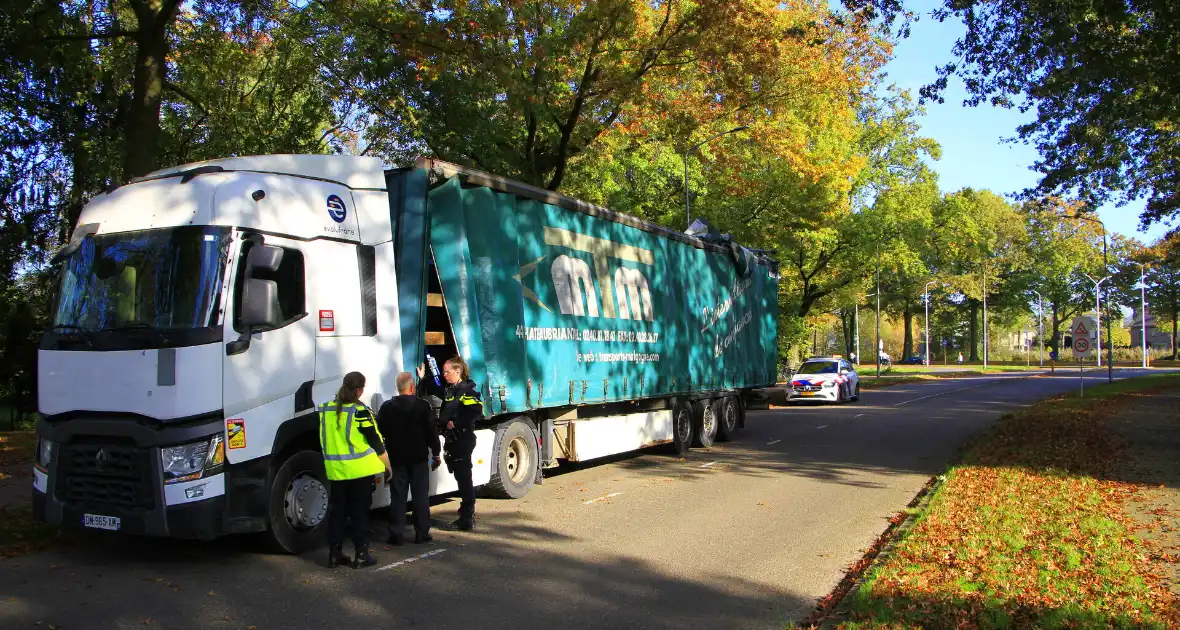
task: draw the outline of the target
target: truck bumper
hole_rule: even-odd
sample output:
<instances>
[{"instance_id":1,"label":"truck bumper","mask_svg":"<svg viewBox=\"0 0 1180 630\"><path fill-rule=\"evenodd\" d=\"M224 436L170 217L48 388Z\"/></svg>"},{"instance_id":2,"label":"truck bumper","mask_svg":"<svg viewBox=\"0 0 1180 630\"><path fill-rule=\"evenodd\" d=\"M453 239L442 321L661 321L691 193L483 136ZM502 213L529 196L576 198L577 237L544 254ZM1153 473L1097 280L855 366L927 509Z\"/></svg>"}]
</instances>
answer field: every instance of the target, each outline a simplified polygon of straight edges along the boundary
<instances>
[{"instance_id":1,"label":"truck bumper","mask_svg":"<svg viewBox=\"0 0 1180 630\"><path fill-rule=\"evenodd\" d=\"M57 422L39 421L38 436L56 444L48 467L34 470L33 509L36 517L48 523L71 529L87 527L86 521L100 516L105 529L135 535L199 539L210 539L230 533L266 530L264 489L268 462L255 461L237 466L226 465L218 472L180 483L164 484L159 447L206 439L225 428L219 415L215 420L176 427L147 426L131 419L75 419ZM93 463L101 449L106 466Z\"/></svg>"}]
</instances>

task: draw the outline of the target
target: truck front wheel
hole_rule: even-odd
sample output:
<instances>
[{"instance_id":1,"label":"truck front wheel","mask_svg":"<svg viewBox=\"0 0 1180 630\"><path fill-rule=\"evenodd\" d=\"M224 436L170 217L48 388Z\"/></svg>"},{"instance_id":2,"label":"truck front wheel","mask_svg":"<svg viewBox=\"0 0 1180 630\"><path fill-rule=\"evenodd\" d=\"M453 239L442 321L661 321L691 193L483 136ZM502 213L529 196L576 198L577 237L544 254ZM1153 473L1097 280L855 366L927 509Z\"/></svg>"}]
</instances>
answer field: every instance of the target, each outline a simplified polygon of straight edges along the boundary
<instances>
[{"instance_id":1,"label":"truck front wheel","mask_svg":"<svg viewBox=\"0 0 1180 630\"><path fill-rule=\"evenodd\" d=\"M531 490L536 478L536 471L539 459L537 434L529 423L522 419L515 419L497 429L493 450L492 474L487 486L489 493L493 496L516 499L523 497Z\"/></svg>"},{"instance_id":2,"label":"truck front wheel","mask_svg":"<svg viewBox=\"0 0 1180 630\"><path fill-rule=\"evenodd\" d=\"M280 465L272 481L268 513L270 542L272 547L281 552L296 554L315 548L321 543L325 534L330 492L322 457L318 451L304 450L295 453Z\"/></svg>"}]
</instances>

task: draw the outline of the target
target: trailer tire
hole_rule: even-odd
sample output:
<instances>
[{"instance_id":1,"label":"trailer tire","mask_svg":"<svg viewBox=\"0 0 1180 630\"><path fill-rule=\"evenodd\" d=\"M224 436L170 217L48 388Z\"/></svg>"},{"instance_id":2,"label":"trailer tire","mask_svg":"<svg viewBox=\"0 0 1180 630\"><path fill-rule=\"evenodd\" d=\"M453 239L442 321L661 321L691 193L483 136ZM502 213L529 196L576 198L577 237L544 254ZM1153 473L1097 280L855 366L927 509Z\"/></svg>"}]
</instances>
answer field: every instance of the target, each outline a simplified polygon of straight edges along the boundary
<instances>
[{"instance_id":1,"label":"trailer tire","mask_svg":"<svg viewBox=\"0 0 1180 630\"><path fill-rule=\"evenodd\" d=\"M718 427L718 418L716 412L716 405L710 400L700 400L693 403L694 411L694 444L699 447L707 448L712 447L716 438Z\"/></svg>"},{"instance_id":2,"label":"trailer tire","mask_svg":"<svg viewBox=\"0 0 1180 630\"><path fill-rule=\"evenodd\" d=\"M330 494L330 483L326 476L322 454L313 450L300 450L284 460L275 473L271 486L268 506L268 534L270 546L276 551L291 554L297 554L320 546L326 534L327 513Z\"/></svg>"},{"instance_id":3,"label":"trailer tire","mask_svg":"<svg viewBox=\"0 0 1180 630\"><path fill-rule=\"evenodd\" d=\"M529 422L523 419L515 419L497 428L493 449L492 473L486 488L488 494L495 497L517 499L521 498L529 492L536 481L539 458L538 439L536 432Z\"/></svg>"},{"instance_id":4,"label":"trailer tire","mask_svg":"<svg viewBox=\"0 0 1180 630\"><path fill-rule=\"evenodd\" d=\"M693 418L693 410L691 404L686 402L677 402L673 407L672 432L672 449L675 454L682 455L688 452L692 444L694 419Z\"/></svg>"},{"instance_id":5,"label":"trailer tire","mask_svg":"<svg viewBox=\"0 0 1180 630\"><path fill-rule=\"evenodd\" d=\"M717 440L723 442L731 440L739 427L740 415L739 403L735 397L724 397L716 401L715 406L715 413L718 419Z\"/></svg>"}]
</instances>

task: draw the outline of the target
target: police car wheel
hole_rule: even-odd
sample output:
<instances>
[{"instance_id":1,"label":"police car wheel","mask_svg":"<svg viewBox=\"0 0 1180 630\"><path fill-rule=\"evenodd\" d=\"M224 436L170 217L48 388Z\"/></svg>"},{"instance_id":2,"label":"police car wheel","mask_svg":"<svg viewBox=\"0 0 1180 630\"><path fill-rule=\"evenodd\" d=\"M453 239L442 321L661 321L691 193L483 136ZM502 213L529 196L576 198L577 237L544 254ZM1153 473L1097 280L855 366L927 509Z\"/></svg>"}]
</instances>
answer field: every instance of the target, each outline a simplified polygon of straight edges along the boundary
<instances>
[{"instance_id":1,"label":"police car wheel","mask_svg":"<svg viewBox=\"0 0 1180 630\"><path fill-rule=\"evenodd\" d=\"M677 454L684 454L688 452L692 443L693 425L693 415L691 403L677 402L673 407L673 432L671 445L673 451Z\"/></svg>"},{"instance_id":2,"label":"police car wheel","mask_svg":"<svg viewBox=\"0 0 1180 630\"><path fill-rule=\"evenodd\" d=\"M718 420L714 404L707 400L701 400L693 403L694 413L694 445L701 447L708 448L712 446L716 438L718 426Z\"/></svg>"},{"instance_id":3,"label":"police car wheel","mask_svg":"<svg viewBox=\"0 0 1180 630\"><path fill-rule=\"evenodd\" d=\"M525 496L534 485L539 457L536 433L528 422L518 419L503 425L497 429L493 452L492 473L487 489L492 496L516 499Z\"/></svg>"},{"instance_id":4,"label":"police car wheel","mask_svg":"<svg viewBox=\"0 0 1180 630\"><path fill-rule=\"evenodd\" d=\"M718 424L717 437L717 441L729 441L736 432L739 424L739 411L736 397L724 397L716 401L715 406L715 412L719 420Z\"/></svg>"},{"instance_id":5,"label":"police car wheel","mask_svg":"<svg viewBox=\"0 0 1180 630\"><path fill-rule=\"evenodd\" d=\"M320 546L326 530L326 514L329 496L329 485L324 468L322 455L316 451L304 450L294 454L282 463L276 472L271 485L268 515L270 545L280 552L295 554Z\"/></svg>"}]
</instances>

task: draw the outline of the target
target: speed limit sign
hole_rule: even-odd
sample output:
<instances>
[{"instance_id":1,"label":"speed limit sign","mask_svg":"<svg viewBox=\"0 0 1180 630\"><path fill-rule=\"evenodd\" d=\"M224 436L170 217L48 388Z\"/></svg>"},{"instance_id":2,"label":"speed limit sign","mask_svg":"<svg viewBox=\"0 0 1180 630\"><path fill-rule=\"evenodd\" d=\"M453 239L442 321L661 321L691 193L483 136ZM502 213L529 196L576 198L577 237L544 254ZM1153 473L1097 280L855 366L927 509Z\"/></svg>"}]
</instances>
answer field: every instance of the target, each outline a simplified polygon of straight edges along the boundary
<instances>
[{"instance_id":1,"label":"speed limit sign","mask_svg":"<svg viewBox=\"0 0 1180 630\"><path fill-rule=\"evenodd\" d=\"M1075 357L1077 358L1090 357L1093 353L1093 348L1090 339L1087 337L1073 337L1073 352Z\"/></svg>"}]
</instances>

